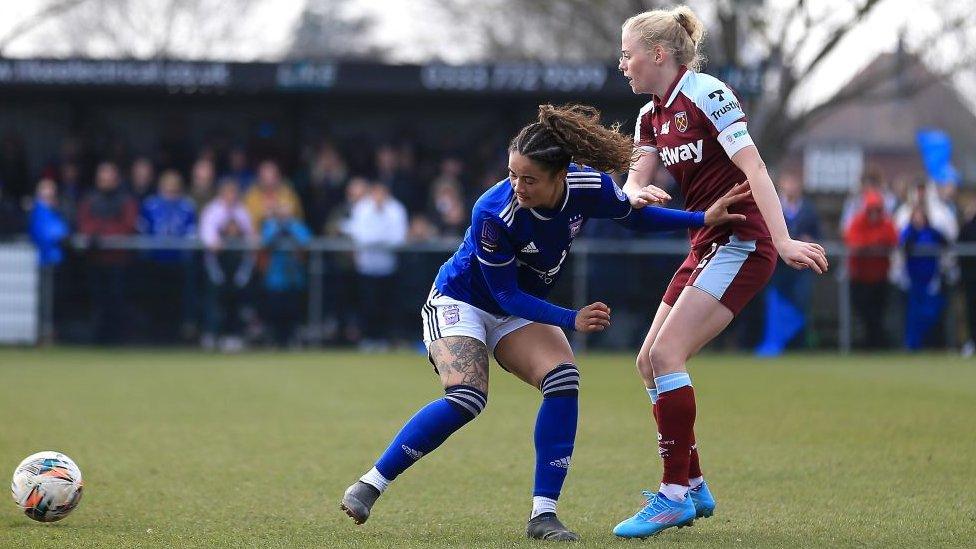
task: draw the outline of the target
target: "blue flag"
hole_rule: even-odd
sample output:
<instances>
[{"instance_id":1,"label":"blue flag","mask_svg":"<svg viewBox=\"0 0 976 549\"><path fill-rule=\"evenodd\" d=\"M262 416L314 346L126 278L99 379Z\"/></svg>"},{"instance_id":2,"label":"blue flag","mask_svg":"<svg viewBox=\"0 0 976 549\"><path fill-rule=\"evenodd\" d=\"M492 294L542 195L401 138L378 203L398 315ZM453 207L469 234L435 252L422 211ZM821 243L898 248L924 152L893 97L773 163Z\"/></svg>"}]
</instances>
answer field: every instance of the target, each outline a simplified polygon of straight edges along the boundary
<instances>
[{"instance_id":1,"label":"blue flag","mask_svg":"<svg viewBox=\"0 0 976 549\"><path fill-rule=\"evenodd\" d=\"M924 165L929 178L941 185L948 184L957 185L959 181L959 173L951 163L952 147L952 138L942 130L931 128L918 129L916 136L916 142Z\"/></svg>"}]
</instances>

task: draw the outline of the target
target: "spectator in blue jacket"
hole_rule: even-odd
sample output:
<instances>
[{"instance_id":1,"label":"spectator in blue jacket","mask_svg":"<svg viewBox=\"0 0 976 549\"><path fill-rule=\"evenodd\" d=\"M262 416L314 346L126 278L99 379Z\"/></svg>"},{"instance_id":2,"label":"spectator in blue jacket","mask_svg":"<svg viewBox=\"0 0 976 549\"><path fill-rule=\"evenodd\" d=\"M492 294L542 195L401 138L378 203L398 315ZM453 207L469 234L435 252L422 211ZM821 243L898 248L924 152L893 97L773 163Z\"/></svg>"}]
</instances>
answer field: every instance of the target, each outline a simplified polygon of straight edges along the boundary
<instances>
[{"instance_id":1,"label":"spectator in blue jacket","mask_svg":"<svg viewBox=\"0 0 976 549\"><path fill-rule=\"evenodd\" d=\"M766 323L763 340L757 350L760 356L775 356L781 354L790 343L803 333L808 323L808 313L813 287L813 273L809 271L799 271L792 269L776 269L765 294ZM794 238L809 241L817 241L821 238L820 219L813 204L804 197L802 180L797 175L785 174L778 181L781 205L789 234Z\"/></svg>"},{"instance_id":2,"label":"spectator in blue jacket","mask_svg":"<svg viewBox=\"0 0 976 549\"><path fill-rule=\"evenodd\" d=\"M140 278L151 282L142 293L143 310L149 313L147 319L152 326L150 332L158 342L171 342L181 334L185 339L191 337L195 331L194 297L196 290L193 254L186 250L162 247L150 250L144 265L147 269L146 276ZM169 169L161 174L158 181L158 193L146 198L141 207L139 226L139 233L161 239L188 239L196 234L197 218L194 203L184 195L182 178L178 172ZM177 299L180 304L178 310L172 306Z\"/></svg>"},{"instance_id":3,"label":"spectator in blue jacket","mask_svg":"<svg viewBox=\"0 0 976 549\"><path fill-rule=\"evenodd\" d=\"M295 330L302 317L302 296L306 283L306 277L302 257L302 248L308 245L311 239L311 233L307 226L290 213L287 205L280 202L272 207L271 215L264 219L261 229L262 245L270 254L264 278L265 302L265 318L270 326L274 342L278 346L284 347L294 342Z\"/></svg>"},{"instance_id":4,"label":"spectator in blue jacket","mask_svg":"<svg viewBox=\"0 0 976 549\"><path fill-rule=\"evenodd\" d=\"M905 345L908 350L915 351L932 342L936 334L934 329L938 326L945 304L942 287L939 250L947 245L947 238L930 223L924 207L919 205L912 210L909 224L901 231L900 242L905 254L905 266L908 282L908 290L906 312Z\"/></svg>"},{"instance_id":5,"label":"spectator in blue jacket","mask_svg":"<svg viewBox=\"0 0 976 549\"><path fill-rule=\"evenodd\" d=\"M53 342L54 332L53 309L57 266L63 262L64 256L61 243L70 235L68 223L58 209L57 185L51 178L40 179L36 187L35 201L30 214L29 225L30 236L38 250L38 263L40 268L41 284L40 298L41 326L40 338L43 343Z\"/></svg>"}]
</instances>

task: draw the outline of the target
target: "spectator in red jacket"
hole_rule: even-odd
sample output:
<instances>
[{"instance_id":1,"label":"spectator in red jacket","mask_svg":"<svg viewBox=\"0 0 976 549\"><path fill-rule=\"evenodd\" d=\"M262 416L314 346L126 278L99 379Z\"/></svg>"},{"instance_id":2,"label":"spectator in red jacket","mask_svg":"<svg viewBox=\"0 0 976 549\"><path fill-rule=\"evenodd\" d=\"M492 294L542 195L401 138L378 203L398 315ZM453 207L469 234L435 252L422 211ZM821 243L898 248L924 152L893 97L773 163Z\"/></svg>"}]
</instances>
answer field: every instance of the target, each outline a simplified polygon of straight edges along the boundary
<instances>
[{"instance_id":1,"label":"spectator in red jacket","mask_svg":"<svg viewBox=\"0 0 976 549\"><path fill-rule=\"evenodd\" d=\"M862 196L862 209L853 217L844 234L844 240L850 251L848 266L852 300L855 312L865 326L865 347L870 348L884 348L887 343L884 330L884 323L888 291L888 273L890 266L890 254L898 243L898 237L892 220L885 208L884 199L877 191L869 189Z\"/></svg>"},{"instance_id":2,"label":"spectator in red jacket","mask_svg":"<svg viewBox=\"0 0 976 549\"><path fill-rule=\"evenodd\" d=\"M94 310L95 340L101 343L115 343L121 341L126 323L125 279L130 256L127 251L98 249L104 237L131 235L135 233L138 213L136 201L120 187L120 179L117 166L111 162L101 162L96 169L96 187L82 202L78 210L78 231L91 238L92 249L87 261L89 283Z\"/></svg>"}]
</instances>

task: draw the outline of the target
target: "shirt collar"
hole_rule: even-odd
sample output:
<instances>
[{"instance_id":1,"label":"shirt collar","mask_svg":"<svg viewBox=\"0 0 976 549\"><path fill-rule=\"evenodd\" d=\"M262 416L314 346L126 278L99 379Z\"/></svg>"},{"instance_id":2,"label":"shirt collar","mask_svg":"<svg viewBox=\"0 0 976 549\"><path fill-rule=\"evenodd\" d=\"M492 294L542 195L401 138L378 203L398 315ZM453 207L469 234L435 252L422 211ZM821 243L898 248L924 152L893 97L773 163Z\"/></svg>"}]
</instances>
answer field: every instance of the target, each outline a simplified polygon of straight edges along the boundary
<instances>
[{"instance_id":1,"label":"shirt collar","mask_svg":"<svg viewBox=\"0 0 976 549\"><path fill-rule=\"evenodd\" d=\"M565 183L564 201L558 210L545 208L530 208L531 212L536 218L547 221L552 219L556 215L564 210L568 201L570 190L568 182L568 174Z\"/></svg>"},{"instance_id":2,"label":"shirt collar","mask_svg":"<svg viewBox=\"0 0 976 549\"><path fill-rule=\"evenodd\" d=\"M664 108L669 108L677 96L684 82L689 76L690 72L686 65L679 65L679 71L671 85L665 94L668 99L663 105ZM661 99L656 96L652 96L656 107L661 107Z\"/></svg>"}]
</instances>

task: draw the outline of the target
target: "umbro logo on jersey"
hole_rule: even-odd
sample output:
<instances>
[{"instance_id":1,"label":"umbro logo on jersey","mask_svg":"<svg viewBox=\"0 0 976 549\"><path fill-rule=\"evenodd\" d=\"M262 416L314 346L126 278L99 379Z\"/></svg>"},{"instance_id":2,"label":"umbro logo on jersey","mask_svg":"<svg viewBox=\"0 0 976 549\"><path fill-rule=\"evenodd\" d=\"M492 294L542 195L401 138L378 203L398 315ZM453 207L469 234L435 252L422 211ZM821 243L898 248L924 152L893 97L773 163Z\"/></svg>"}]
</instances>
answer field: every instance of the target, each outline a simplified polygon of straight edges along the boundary
<instances>
[{"instance_id":1,"label":"umbro logo on jersey","mask_svg":"<svg viewBox=\"0 0 976 549\"><path fill-rule=\"evenodd\" d=\"M530 242L530 243L523 248L522 248L521 252L524 253L539 253L540 251L533 242Z\"/></svg>"},{"instance_id":2,"label":"umbro logo on jersey","mask_svg":"<svg viewBox=\"0 0 976 549\"><path fill-rule=\"evenodd\" d=\"M660 134L663 135L669 134L670 126L670 121L666 121L662 124Z\"/></svg>"},{"instance_id":3,"label":"umbro logo on jersey","mask_svg":"<svg viewBox=\"0 0 976 549\"><path fill-rule=\"evenodd\" d=\"M659 154L665 166L670 166L676 163L689 160L693 160L694 163L700 163L703 158L703 139L700 139L695 142L685 144L675 147L664 147L660 149Z\"/></svg>"},{"instance_id":4,"label":"umbro logo on jersey","mask_svg":"<svg viewBox=\"0 0 976 549\"><path fill-rule=\"evenodd\" d=\"M555 460L549 462L549 465L561 468L568 469L570 465L571 457L567 456L562 458Z\"/></svg>"},{"instance_id":5,"label":"umbro logo on jersey","mask_svg":"<svg viewBox=\"0 0 976 549\"><path fill-rule=\"evenodd\" d=\"M405 445L401 445L401 449L413 459L418 461L425 453L411 448Z\"/></svg>"}]
</instances>

